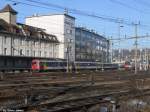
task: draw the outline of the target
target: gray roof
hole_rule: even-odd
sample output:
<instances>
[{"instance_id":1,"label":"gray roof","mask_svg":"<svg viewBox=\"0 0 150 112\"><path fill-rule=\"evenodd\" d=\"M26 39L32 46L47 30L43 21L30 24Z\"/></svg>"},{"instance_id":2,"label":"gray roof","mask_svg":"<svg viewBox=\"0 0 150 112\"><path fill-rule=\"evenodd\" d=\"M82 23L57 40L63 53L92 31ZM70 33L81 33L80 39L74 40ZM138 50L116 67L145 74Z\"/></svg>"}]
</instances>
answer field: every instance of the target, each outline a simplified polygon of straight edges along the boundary
<instances>
[{"instance_id":1,"label":"gray roof","mask_svg":"<svg viewBox=\"0 0 150 112\"><path fill-rule=\"evenodd\" d=\"M34 27L27 25L19 23L15 24L17 25L9 24L5 21L6 20L0 19L0 34L2 33L6 33L11 35L15 35L20 37L21 36L31 38L36 39L40 40L38 39L44 40L50 42L59 43L59 41L58 41L56 36L51 34L47 34L47 33L43 31L44 30L36 27Z\"/></svg>"},{"instance_id":2,"label":"gray roof","mask_svg":"<svg viewBox=\"0 0 150 112\"><path fill-rule=\"evenodd\" d=\"M6 12L10 12L14 14L15 14L19 13L13 9L8 3L4 8L0 10L0 13Z\"/></svg>"}]
</instances>

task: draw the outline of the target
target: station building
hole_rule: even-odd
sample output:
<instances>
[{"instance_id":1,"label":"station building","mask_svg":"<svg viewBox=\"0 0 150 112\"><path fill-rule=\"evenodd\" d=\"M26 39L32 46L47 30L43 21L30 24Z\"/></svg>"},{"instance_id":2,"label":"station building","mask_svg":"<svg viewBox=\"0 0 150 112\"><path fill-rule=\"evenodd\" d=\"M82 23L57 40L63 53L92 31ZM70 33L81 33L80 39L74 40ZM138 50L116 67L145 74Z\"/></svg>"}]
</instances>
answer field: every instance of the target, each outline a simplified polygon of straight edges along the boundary
<instances>
[{"instance_id":1,"label":"station building","mask_svg":"<svg viewBox=\"0 0 150 112\"><path fill-rule=\"evenodd\" d=\"M1 11L0 9L0 68L5 65L5 66L9 65L8 66L20 63L25 64L30 64L29 61L34 58L58 58L58 45L59 41L58 41L56 36L51 34L46 33L44 29L39 28L31 26L16 22L17 17L17 13L10 5L6 5Z\"/></svg>"},{"instance_id":2,"label":"station building","mask_svg":"<svg viewBox=\"0 0 150 112\"><path fill-rule=\"evenodd\" d=\"M96 61L105 63L109 61L109 42L105 37L100 35L92 30L87 29L83 27L76 27L75 32L75 59L78 61Z\"/></svg>"}]
</instances>

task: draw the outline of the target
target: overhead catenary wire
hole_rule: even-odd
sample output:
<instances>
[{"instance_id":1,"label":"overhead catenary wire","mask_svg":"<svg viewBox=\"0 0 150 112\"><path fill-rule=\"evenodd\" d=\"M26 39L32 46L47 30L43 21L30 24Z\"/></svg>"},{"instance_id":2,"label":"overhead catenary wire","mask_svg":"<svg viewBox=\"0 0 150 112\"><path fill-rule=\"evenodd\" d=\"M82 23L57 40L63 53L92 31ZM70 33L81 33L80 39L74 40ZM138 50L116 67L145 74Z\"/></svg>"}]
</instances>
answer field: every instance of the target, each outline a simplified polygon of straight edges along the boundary
<instances>
[{"instance_id":1,"label":"overhead catenary wire","mask_svg":"<svg viewBox=\"0 0 150 112\"><path fill-rule=\"evenodd\" d=\"M42 2L33 0L24 0L30 2L30 3L23 2L15 0L6 0L8 1L19 3L26 5L30 5L31 6L44 8L49 9L51 7L56 8L54 9L59 9L63 10L67 9L69 13L83 15L81 16L86 16L100 19L106 21L116 23L122 22L121 23L129 26L133 26L133 24L127 20L123 19L120 19L108 16L100 15L93 13L91 13L79 10L66 7L54 4ZM147 28L149 28L149 26L141 24L140 23L140 27Z\"/></svg>"},{"instance_id":2,"label":"overhead catenary wire","mask_svg":"<svg viewBox=\"0 0 150 112\"><path fill-rule=\"evenodd\" d=\"M142 36L132 37L121 38L117 38L111 39L109 40L128 40L126 39L130 40L129 39L141 38L145 38L150 37L150 35L146 35Z\"/></svg>"},{"instance_id":3,"label":"overhead catenary wire","mask_svg":"<svg viewBox=\"0 0 150 112\"><path fill-rule=\"evenodd\" d=\"M74 14L80 15L82 16L86 16L94 18L100 19L104 21L116 23L120 23L119 22L125 25L129 26L133 26L132 22L126 19L120 18L119 19L115 17L108 16L94 13L92 11L92 13L85 11L75 9L62 6L50 3L47 3L34 0L24 0L31 3L27 3L19 1L19 3L26 5L31 5L29 6L34 5L32 6L37 7L41 6L39 7L49 9L53 8L55 10L59 10L57 9L62 10L63 10L63 11L67 9L68 12ZM148 31L150 30L150 26L142 24L140 24L140 28L141 26L144 30ZM18 1L16 0L8 0L6 1L10 1L15 3L18 3Z\"/></svg>"},{"instance_id":4,"label":"overhead catenary wire","mask_svg":"<svg viewBox=\"0 0 150 112\"><path fill-rule=\"evenodd\" d=\"M41 2L33 0L25 0L27 1L38 4L51 7L55 7L60 9L65 10L67 9L69 13L76 14L80 15L85 16L96 18L110 22L121 23L132 26L133 25L131 21L130 23L129 20L120 18L117 18L109 16L98 14L91 12L93 13L90 12L79 10L66 7L61 6L59 5L48 3Z\"/></svg>"},{"instance_id":5,"label":"overhead catenary wire","mask_svg":"<svg viewBox=\"0 0 150 112\"><path fill-rule=\"evenodd\" d=\"M44 8L49 9L51 7L63 10L66 10L67 9L69 13L76 14L84 16L86 16L99 19L109 22L113 22L116 23L120 22L124 24L131 26L132 26L132 22L129 22L129 20L122 19L121 22L120 19L117 18L104 15L97 14L83 11L79 10L66 7L65 7L58 5L49 3L39 2L41 1L29 0L24 0L32 3L28 4L30 3L21 2L23 1L11 0L6 0L9 1L14 2L26 5L30 5L31 6ZM33 3L35 4L30 4Z\"/></svg>"},{"instance_id":6,"label":"overhead catenary wire","mask_svg":"<svg viewBox=\"0 0 150 112\"><path fill-rule=\"evenodd\" d=\"M147 12L143 10L139 9L135 7L133 7L130 5L124 3L124 2L117 0L109 0L110 2L121 5L121 6L134 10L134 11L146 14L150 14L150 12Z\"/></svg>"},{"instance_id":7,"label":"overhead catenary wire","mask_svg":"<svg viewBox=\"0 0 150 112\"><path fill-rule=\"evenodd\" d=\"M14 0L5 0L8 1L15 3L12 5L19 5L17 4L27 5L28 6L41 8L46 9L57 10L58 12L58 9L54 8L46 7L39 5L32 4L20 1Z\"/></svg>"},{"instance_id":8,"label":"overhead catenary wire","mask_svg":"<svg viewBox=\"0 0 150 112\"><path fill-rule=\"evenodd\" d=\"M139 4L147 7L148 8L150 8L150 3L142 0L132 0L135 2Z\"/></svg>"}]
</instances>

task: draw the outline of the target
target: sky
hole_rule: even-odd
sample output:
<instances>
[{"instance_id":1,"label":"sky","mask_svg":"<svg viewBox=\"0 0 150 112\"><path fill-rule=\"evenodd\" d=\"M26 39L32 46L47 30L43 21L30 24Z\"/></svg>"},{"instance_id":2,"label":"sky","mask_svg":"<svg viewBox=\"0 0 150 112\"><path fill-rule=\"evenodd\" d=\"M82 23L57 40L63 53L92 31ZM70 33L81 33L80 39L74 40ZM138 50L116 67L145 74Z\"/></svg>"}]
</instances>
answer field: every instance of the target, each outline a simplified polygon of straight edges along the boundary
<instances>
[{"instance_id":1,"label":"sky","mask_svg":"<svg viewBox=\"0 0 150 112\"><path fill-rule=\"evenodd\" d=\"M148 34L146 33L150 34L150 1L146 0L39 0L37 1L41 2L59 5L64 7L78 10L83 11L89 14L92 14L98 16L111 18L120 19L124 21L126 21L131 24L135 23L139 23L140 20L140 25L138 25L138 35L141 36ZM25 19L25 17L30 16L34 14L45 15L43 14L63 13L64 11L63 9L55 8L57 7L48 6L44 6L30 2L29 1L31 0L0 0L0 9L2 9L6 4L10 4L17 12L18 10L18 22L24 23ZM115 22L111 22L107 20L103 20L99 18L95 18L87 16L85 16L77 14L69 13L70 15L75 17L76 19L76 26L80 26L95 30L97 32L101 35L103 35L107 38L110 38L112 35L112 38L118 38L119 30L119 24ZM132 25L121 24L120 31L120 38L124 38L125 35L132 37L135 35L135 27ZM114 42L113 47L116 48L134 48L134 40L122 40L119 45L119 41L112 41ZM140 48L145 47L149 47L150 39L147 37L148 38L138 39L138 47ZM14 5L14 2L11 1L16 1L17 5ZM32 6L34 5L38 5L38 7ZM21 4L24 3L26 4ZM29 5L24 5L27 4Z\"/></svg>"}]
</instances>

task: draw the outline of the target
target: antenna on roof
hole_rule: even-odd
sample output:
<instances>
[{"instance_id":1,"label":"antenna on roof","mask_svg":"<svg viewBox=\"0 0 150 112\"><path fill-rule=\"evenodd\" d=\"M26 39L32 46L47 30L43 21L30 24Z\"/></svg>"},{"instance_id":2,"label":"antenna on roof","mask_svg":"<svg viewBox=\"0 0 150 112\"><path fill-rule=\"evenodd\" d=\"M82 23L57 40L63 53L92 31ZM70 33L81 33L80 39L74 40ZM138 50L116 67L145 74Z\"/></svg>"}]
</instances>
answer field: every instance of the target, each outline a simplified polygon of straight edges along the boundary
<instances>
[{"instance_id":1,"label":"antenna on roof","mask_svg":"<svg viewBox=\"0 0 150 112\"><path fill-rule=\"evenodd\" d=\"M66 7L64 10L64 14L68 14L68 9Z\"/></svg>"},{"instance_id":2,"label":"antenna on roof","mask_svg":"<svg viewBox=\"0 0 150 112\"><path fill-rule=\"evenodd\" d=\"M14 6L19 4L19 2L16 2L11 5L15 5Z\"/></svg>"},{"instance_id":3,"label":"antenna on roof","mask_svg":"<svg viewBox=\"0 0 150 112\"><path fill-rule=\"evenodd\" d=\"M34 13L33 15L34 17L38 16L38 13Z\"/></svg>"}]
</instances>

